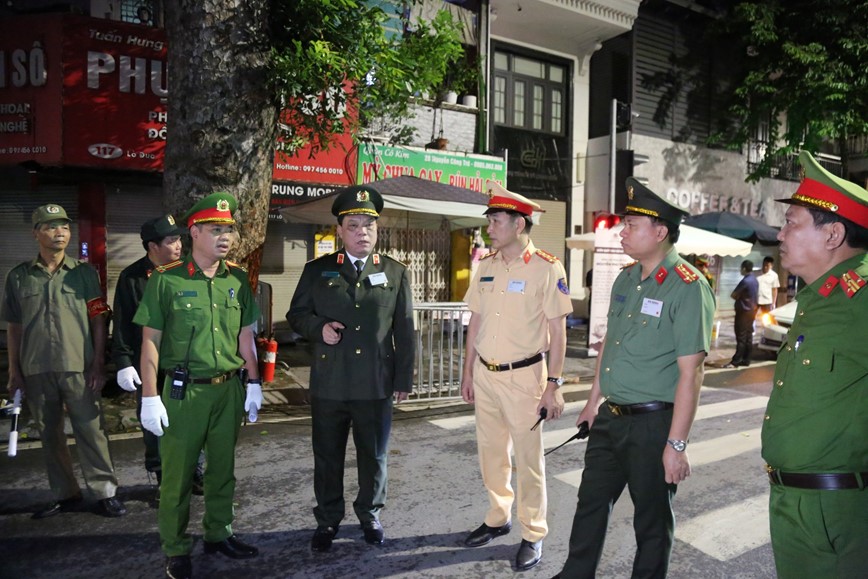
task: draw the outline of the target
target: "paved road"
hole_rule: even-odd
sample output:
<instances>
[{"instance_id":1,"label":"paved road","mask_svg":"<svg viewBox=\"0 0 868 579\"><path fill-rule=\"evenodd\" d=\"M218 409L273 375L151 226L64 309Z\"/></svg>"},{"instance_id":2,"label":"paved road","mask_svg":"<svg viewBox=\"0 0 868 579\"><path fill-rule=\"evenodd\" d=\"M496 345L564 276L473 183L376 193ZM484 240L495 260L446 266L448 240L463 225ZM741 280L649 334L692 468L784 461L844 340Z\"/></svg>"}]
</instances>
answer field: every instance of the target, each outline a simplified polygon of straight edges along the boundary
<instances>
[{"instance_id":1,"label":"paved road","mask_svg":"<svg viewBox=\"0 0 868 579\"><path fill-rule=\"evenodd\" d=\"M510 565L521 537L517 529L486 547L465 550L459 543L483 518L487 502L478 471L472 413L458 406L430 414L397 410L390 457L390 498L382 517L388 541L381 549L366 545L352 515L345 521L331 554L314 554L307 548L313 528L312 462L307 418L301 417L284 422L244 427L238 451L237 533L261 548L260 557L245 563L202 554L200 543L194 548L194 567L199 577L453 577L464 578L513 576ZM695 475L680 486L676 501L678 526L670 576L676 578L774 578L767 519L767 487L759 454L759 432L771 377L771 365L741 371L709 371L689 451ZM150 578L162 577L162 560L157 539L155 510L149 501L152 494L141 465L141 439L115 438L112 448L130 515L119 520L105 519L85 511L66 514L45 521L32 521L28 516L39 505L50 500L38 450L24 450L16 459L0 458L0 577L43 578L99 577ZM585 443L573 443L548 457L550 531L541 565L523 575L548 578L558 571L565 557ZM599 577L627 577L634 552L629 496L625 495L615 507ZM571 418L545 424L546 447L554 446L575 432L573 424L589 384L574 385L569 405ZM201 537L202 500L195 496L190 530ZM346 495L350 502L355 492L353 461L348 472Z\"/></svg>"}]
</instances>

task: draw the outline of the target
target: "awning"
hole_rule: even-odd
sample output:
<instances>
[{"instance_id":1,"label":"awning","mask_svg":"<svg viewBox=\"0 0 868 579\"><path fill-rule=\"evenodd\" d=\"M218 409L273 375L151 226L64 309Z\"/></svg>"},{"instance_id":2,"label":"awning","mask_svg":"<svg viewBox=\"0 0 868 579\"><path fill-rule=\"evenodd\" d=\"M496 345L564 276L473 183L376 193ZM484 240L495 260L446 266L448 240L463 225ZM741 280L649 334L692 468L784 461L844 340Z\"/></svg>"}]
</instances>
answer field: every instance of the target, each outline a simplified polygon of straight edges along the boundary
<instances>
[{"instance_id":1,"label":"awning","mask_svg":"<svg viewBox=\"0 0 868 579\"><path fill-rule=\"evenodd\" d=\"M383 195L384 209L379 220L380 226L413 229L440 229L445 221L451 229L457 229L483 226L488 222L483 214L489 198L486 194L455 186L410 176L403 176L374 182L367 184ZM330 210L336 194L341 194L339 190L320 198L280 208L280 214L289 222L333 225L336 221Z\"/></svg>"},{"instance_id":2,"label":"awning","mask_svg":"<svg viewBox=\"0 0 868 579\"><path fill-rule=\"evenodd\" d=\"M751 243L700 229L683 224L681 224L679 241L675 245L679 253L687 255L692 254L702 254L726 256L747 256L753 248ZM569 249L594 250L594 232L566 238L566 245Z\"/></svg>"}]
</instances>

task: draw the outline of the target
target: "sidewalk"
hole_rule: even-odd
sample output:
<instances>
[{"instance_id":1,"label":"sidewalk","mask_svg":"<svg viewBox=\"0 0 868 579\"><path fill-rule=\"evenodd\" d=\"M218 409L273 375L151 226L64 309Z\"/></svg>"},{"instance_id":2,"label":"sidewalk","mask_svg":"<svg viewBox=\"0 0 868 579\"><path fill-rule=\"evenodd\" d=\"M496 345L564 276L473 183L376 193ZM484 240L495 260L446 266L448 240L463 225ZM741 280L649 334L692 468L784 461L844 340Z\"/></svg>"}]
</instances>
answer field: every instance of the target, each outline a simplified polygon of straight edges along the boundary
<instances>
[{"instance_id":1,"label":"sidewalk","mask_svg":"<svg viewBox=\"0 0 868 579\"><path fill-rule=\"evenodd\" d=\"M305 343L280 345L277 357L278 363L274 381L263 387L263 407L259 414L262 423L281 421L305 421L309 419L308 390L310 375L310 354ZM588 383L592 382L597 358L588 357L586 327L568 329L568 342L564 370L565 383L561 390L567 402L582 399ZM109 381L103 392L103 407L106 428L112 438L121 437L140 436L141 432L135 411L135 396L120 389L114 381L114 368L109 366ZM396 419L471 411L472 407L457 397L411 399L397 406ZM735 348L733 317L720 317L721 325L719 333L706 360L706 367L720 367L731 359ZM25 408L20 419L19 446L23 449L34 444L38 437ZM7 383L7 358L4 350L0 355L0 378L3 384ZM0 423L0 443L8 440L8 423L3 419ZM68 435L73 434L67 418L65 429ZM760 357L765 355L755 350L755 356Z\"/></svg>"}]
</instances>

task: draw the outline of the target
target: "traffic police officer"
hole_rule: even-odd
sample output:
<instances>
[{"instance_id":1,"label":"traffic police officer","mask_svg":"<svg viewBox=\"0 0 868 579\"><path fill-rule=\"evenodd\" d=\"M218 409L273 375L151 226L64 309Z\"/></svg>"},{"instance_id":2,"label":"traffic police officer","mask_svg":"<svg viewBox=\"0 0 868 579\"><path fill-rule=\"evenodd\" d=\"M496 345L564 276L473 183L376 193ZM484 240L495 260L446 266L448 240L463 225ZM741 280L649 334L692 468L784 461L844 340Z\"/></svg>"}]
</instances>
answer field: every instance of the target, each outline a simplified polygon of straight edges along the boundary
<instances>
[{"instance_id":1,"label":"traffic police officer","mask_svg":"<svg viewBox=\"0 0 868 579\"><path fill-rule=\"evenodd\" d=\"M637 545L632 574L634 578L666 577L674 534L674 515L671 507L677 485L691 474L686 447L698 403L704 359L709 349L715 305L712 290L701 272L680 257L674 247L685 212L670 204L631 177L626 180L628 199L621 238L625 253L637 260L623 269L613 284L606 337L602 345L589 398L576 423L587 422L591 428L566 563L559 577L584 579L594 577L603 547L611 509L627 485L635 507L634 524Z\"/></svg>"},{"instance_id":2,"label":"traffic police officer","mask_svg":"<svg viewBox=\"0 0 868 579\"><path fill-rule=\"evenodd\" d=\"M203 518L205 553L219 552L233 558L253 558L259 550L240 541L232 532L235 451L243 410L260 409L262 399L254 339L254 323L260 315L245 270L226 260L234 233L236 198L224 193L212 193L194 205L184 217L192 240L192 253L182 259L157 268L149 280L133 322L143 326L141 369L143 386L142 426L161 438L162 478L158 524L162 548L168 557L166 572L169 577L189 577L192 573L189 555L193 539L186 531L189 515L192 476L200 450L204 447L208 461L204 479L205 514ZM250 378L246 401L238 370L243 367ZM163 382L162 398L158 394L157 381Z\"/></svg>"},{"instance_id":3,"label":"traffic police officer","mask_svg":"<svg viewBox=\"0 0 868 579\"><path fill-rule=\"evenodd\" d=\"M136 388L141 382L138 370L141 354L142 328L132 321L144 293L147 282L155 268L179 260L182 248L181 235L186 231L177 225L172 215L164 215L147 221L141 226L140 235L146 255L131 264L120 273L115 290L113 310L112 357L117 369L117 382L122 389L136 393L137 403L137 415L141 421L141 389ZM158 485L162 477L158 438L145 428L143 435L145 450L145 468L148 473L155 473ZM193 493L201 495L204 460L204 454L200 454L200 460L197 464L194 476ZM158 392L163 384L158 382Z\"/></svg>"},{"instance_id":4,"label":"traffic police officer","mask_svg":"<svg viewBox=\"0 0 868 579\"><path fill-rule=\"evenodd\" d=\"M809 577L864 577L868 568L868 375L868 288L868 191L823 169L808 152L801 152L800 159L805 175L793 197L779 201L790 204L784 226L779 234L781 265L808 284L797 294L798 309L778 356L772 390L762 430L762 451L771 484L769 509L771 536L778 576L782 579Z\"/></svg>"},{"instance_id":5,"label":"traffic police officer","mask_svg":"<svg viewBox=\"0 0 868 579\"><path fill-rule=\"evenodd\" d=\"M535 247L529 236L532 225L531 217L538 204L491 181L486 181L486 188L489 195L487 231L494 251L482 259L465 297L472 315L468 324L466 354L462 378L462 395L465 401L475 405L479 461L490 504L483 523L465 539L467 547L481 546L510 531L513 498L511 449L515 454L518 495L517 515L520 522L522 539L515 561L516 569L522 571L535 566L542 558L542 542L548 531L545 471L541 428L531 429L544 408L548 418L558 419L565 403L559 389L566 348L566 315L573 312L564 268L556 257Z\"/></svg>"},{"instance_id":6,"label":"traffic police officer","mask_svg":"<svg viewBox=\"0 0 868 579\"><path fill-rule=\"evenodd\" d=\"M373 253L377 238L377 219L383 208L383 198L374 188L363 185L346 188L336 196L331 209L338 221L337 232L343 243L344 249L306 263L286 317L294 330L309 340L313 349L310 386L314 461L314 490L317 504L313 512L318 525L311 541L311 549L321 552L329 551L345 513L343 493L344 464L348 435L351 428L357 454L359 489L353 507L367 543L377 545L384 542L384 531L378 517L386 501L388 444L391 427L393 397L400 403L412 390L414 351L414 335L411 286L406 266L384 254Z\"/></svg>"},{"instance_id":7,"label":"traffic police officer","mask_svg":"<svg viewBox=\"0 0 868 579\"><path fill-rule=\"evenodd\" d=\"M8 322L9 395L21 389L40 434L49 482L56 501L32 515L37 519L50 517L70 509L83 499L74 473L63 427L63 412L65 406L76 438L79 458L87 487L98 500L99 509L104 515L115 517L126 514L126 508L115 495L118 485L109 451L108 440L103 430L100 396L105 383L104 360L108 306L103 296L97 272L88 264L67 256L65 252L70 240L70 220L64 208L55 204L46 204L34 210L31 217L34 235L40 247L37 257L12 269L7 276L0 320Z\"/></svg>"}]
</instances>

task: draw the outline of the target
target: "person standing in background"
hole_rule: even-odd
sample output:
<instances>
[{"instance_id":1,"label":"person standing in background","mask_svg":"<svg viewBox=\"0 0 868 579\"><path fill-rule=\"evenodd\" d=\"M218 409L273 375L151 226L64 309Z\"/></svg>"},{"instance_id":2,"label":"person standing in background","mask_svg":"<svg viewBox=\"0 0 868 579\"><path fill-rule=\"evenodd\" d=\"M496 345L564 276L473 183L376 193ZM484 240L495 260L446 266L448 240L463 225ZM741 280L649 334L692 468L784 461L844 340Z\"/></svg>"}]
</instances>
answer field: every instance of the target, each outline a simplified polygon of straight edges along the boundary
<instances>
[{"instance_id":1,"label":"person standing in background","mask_svg":"<svg viewBox=\"0 0 868 579\"><path fill-rule=\"evenodd\" d=\"M763 259L762 273L757 276L758 288L758 309L760 314L767 313L776 307L778 292L780 285L778 273L773 270L774 258L768 256Z\"/></svg>"},{"instance_id":2,"label":"person standing in background","mask_svg":"<svg viewBox=\"0 0 868 579\"><path fill-rule=\"evenodd\" d=\"M128 511L116 495L118 485L103 424L101 393L105 383L104 361L109 308L103 296L97 272L88 264L65 255L71 236L69 217L62 206L47 203L32 212L33 234L40 248L37 257L12 269L7 276L1 318L8 323L9 393L22 390L29 409L39 431L51 489L55 496L54 502L33 514L34 519L44 519L74 508L83 498L73 470L65 433L63 415L65 407L69 416L86 485L98 501L98 512L109 517L123 516Z\"/></svg>"},{"instance_id":3,"label":"person standing in background","mask_svg":"<svg viewBox=\"0 0 868 579\"><path fill-rule=\"evenodd\" d=\"M120 387L126 391L136 393L137 403L136 415L141 422L142 389L136 387L141 385L139 367L141 355L142 327L132 322L133 318L140 303L148 280L156 268L178 260L182 250L181 235L186 231L177 225L172 215L165 215L147 221L141 226L140 235L146 255L124 269L119 276L114 294L112 343L111 354L117 370L117 381ZM159 448L159 438L147 429L142 429L143 441L145 448L145 468L148 473L155 473L158 488L162 478ZM197 495L203 495L204 453L201 453L194 472L192 492ZM158 382L158 393L162 392L162 384ZM159 499L159 487L156 494Z\"/></svg>"},{"instance_id":4,"label":"person standing in background","mask_svg":"<svg viewBox=\"0 0 868 579\"><path fill-rule=\"evenodd\" d=\"M736 351L730 362L723 367L730 368L750 365L755 319L757 311L758 281L752 272L754 263L749 260L744 260L741 265L741 273L743 277L731 294L731 298L735 300L734 307L735 314L734 327L736 339Z\"/></svg>"}]
</instances>

